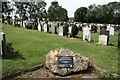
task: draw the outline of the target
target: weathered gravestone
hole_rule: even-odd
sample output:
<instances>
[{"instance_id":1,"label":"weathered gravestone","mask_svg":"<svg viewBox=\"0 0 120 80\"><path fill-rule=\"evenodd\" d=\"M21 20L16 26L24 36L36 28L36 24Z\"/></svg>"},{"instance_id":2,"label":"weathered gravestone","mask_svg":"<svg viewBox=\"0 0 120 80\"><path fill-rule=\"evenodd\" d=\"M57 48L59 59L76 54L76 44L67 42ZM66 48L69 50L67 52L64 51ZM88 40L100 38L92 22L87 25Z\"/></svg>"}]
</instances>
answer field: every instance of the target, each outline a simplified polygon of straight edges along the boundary
<instances>
[{"instance_id":1,"label":"weathered gravestone","mask_svg":"<svg viewBox=\"0 0 120 80\"><path fill-rule=\"evenodd\" d=\"M91 40L91 29L87 27L84 27L83 30L83 41L90 42Z\"/></svg>"},{"instance_id":2,"label":"weathered gravestone","mask_svg":"<svg viewBox=\"0 0 120 80\"><path fill-rule=\"evenodd\" d=\"M68 31L70 35L72 31L72 26L71 24L68 28Z\"/></svg>"},{"instance_id":3,"label":"weathered gravestone","mask_svg":"<svg viewBox=\"0 0 120 80\"><path fill-rule=\"evenodd\" d=\"M27 21L23 21L23 26L25 29L26 24L25 26L26 22Z\"/></svg>"},{"instance_id":4,"label":"weathered gravestone","mask_svg":"<svg viewBox=\"0 0 120 80\"><path fill-rule=\"evenodd\" d=\"M63 23L61 23L59 27L59 31L58 35L64 36L63 35Z\"/></svg>"},{"instance_id":5,"label":"weathered gravestone","mask_svg":"<svg viewBox=\"0 0 120 80\"><path fill-rule=\"evenodd\" d=\"M40 23L38 23L38 31L42 31L42 27Z\"/></svg>"},{"instance_id":6,"label":"weathered gravestone","mask_svg":"<svg viewBox=\"0 0 120 80\"><path fill-rule=\"evenodd\" d=\"M48 28L47 23L45 23L44 26L44 32L47 32Z\"/></svg>"},{"instance_id":7,"label":"weathered gravestone","mask_svg":"<svg viewBox=\"0 0 120 80\"><path fill-rule=\"evenodd\" d=\"M110 35L114 35L114 28L112 27L110 27L110 28L109 32L110 30Z\"/></svg>"},{"instance_id":8,"label":"weathered gravestone","mask_svg":"<svg viewBox=\"0 0 120 80\"><path fill-rule=\"evenodd\" d=\"M0 51L2 56L7 55L7 49L6 42L5 33L1 32L0 33L0 41L1 47L1 51Z\"/></svg>"},{"instance_id":9,"label":"weathered gravestone","mask_svg":"<svg viewBox=\"0 0 120 80\"><path fill-rule=\"evenodd\" d=\"M91 31L94 33L97 33L97 26L96 25L92 25L91 27Z\"/></svg>"},{"instance_id":10,"label":"weathered gravestone","mask_svg":"<svg viewBox=\"0 0 120 80\"><path fill-rule=\"evenodd\" d=\"M109 31L107 30L103 27L100 32L99 40L99 44L106 45L108 45L109 41Z\"/></svg>"},{"instance_id":11,"label":"weathered gravestone","mask_svg":"<svg viewBox=\"0 0 120 80\"><path fill-rule=\"evenodd\" d=\"M87 70L90 65L90 61L87 57L83 56L79 53L75 53L69 50L70 49L58 48L60 49L53 50L49 52L46 56L45 66L53 73L64 76L65 75L72 73L81 71L86 70Z\"/></svg>"},{"instance_id":12,"label":"weathered gravestone","mask_svg":"<svg viewBox=\"0 0 120 80\"><path fill-rule=\"evenodd\" d=\"M51 33L53 33L54 35L55 31L55 23L53 23L55 22L51 23Z\"/></svg>"}]
</instances>

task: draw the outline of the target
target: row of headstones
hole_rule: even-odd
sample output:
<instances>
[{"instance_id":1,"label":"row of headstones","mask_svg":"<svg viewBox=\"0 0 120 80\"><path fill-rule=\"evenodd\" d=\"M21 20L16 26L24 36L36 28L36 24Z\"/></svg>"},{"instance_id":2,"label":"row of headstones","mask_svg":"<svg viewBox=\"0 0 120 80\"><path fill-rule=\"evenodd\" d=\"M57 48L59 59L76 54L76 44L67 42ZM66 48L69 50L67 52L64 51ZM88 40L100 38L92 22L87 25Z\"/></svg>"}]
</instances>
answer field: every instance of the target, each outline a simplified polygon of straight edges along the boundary
<instances>
[{"instance_id":1,"label":"row of headstones","mask_svg":"<svg viewBox=\"0 0 120 80\"><path fill-rule=\"evenodd\" d=\"M106 28L105 27L107 26L102 26L100 29L99 43L100 44L107 45L109 41L109 35L114 35L115 31L114 33L114 28L109 26ZM83 41L90 42L91 40L91 27L87 26L88 27L83 27ZM38 30L41 31L43 30L44 32L48 32L48 27L47 23L39 23L38 26ZM51 32L54 33L56 32L55 29L56 31L57 23L53 23L55 22L51 23L48 24L50 25L51 24ZM63 35L63 25L60 25L59 28L58 35L64 36ZM72 27L70 26L68 27L69 33L71 33ZM76 26L79 26L79 24L76 24Z\"/></svg>"},{"instance_id":2,"label":"row of headstones","mask_svg":"<svg viewBox=\"0 0 120 80\"><path fill-rule=\"evenodd\" d=\"M112 24L107 24L106 27L107 25L107 29L110 33L110 35L114 35L114 31L116 30L116 27L113 26L117 26ZM96 24L90 23L92 24L89 24L90 29L91 27L91 32L92 32L96 33L97 31L97 26L103 26L103 24ZM27 24L28 26L29 21L25 20L24 22L23 20L23 25L22 22L19 22L17 23L21 25L19 26L23 26L25 28ZM86 23L76 23L76 22L72 24L76 24L77 27L87 25L85 24L89 25ZM41 31L43 29L39 27L45 23L46 22L38 22L38 30ZM45 27L44 31L46 32L47 30L47 26L46 28L47 24L45 24L44 27ZM52 25L52 23L54 22L49 22L47 23L51 24L51 26L55 26L53 25L55 24ZM13 19L13 21L13 26L15 23ZM54 28L52 27L53 29L51 30L54 30ZM70 24L72 23L67 23ZM58 21L58 23L59 23L59 22ZM41 23L43 24L40 24ZM115 28L115 29L114 30L114 28Z\"/></svg>"}]
</instances>

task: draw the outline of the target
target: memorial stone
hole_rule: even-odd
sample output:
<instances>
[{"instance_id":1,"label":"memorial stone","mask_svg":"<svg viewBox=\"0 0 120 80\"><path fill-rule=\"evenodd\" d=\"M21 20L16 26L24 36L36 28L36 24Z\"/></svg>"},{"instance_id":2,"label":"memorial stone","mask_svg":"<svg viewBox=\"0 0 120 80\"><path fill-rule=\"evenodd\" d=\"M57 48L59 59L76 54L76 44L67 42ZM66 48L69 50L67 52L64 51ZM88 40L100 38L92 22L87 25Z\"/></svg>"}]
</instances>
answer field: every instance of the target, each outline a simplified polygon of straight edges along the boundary
<instances>
[{"instance_id":1,"label":"memorial stone","mask_svg":"<svg viewBox=\"0 0 120 80\"><path fill-rule=\"evenodd\" d=\"M91 29L87 27L84 27L83 30L83 41L90 42L91 40Z\"/></svg>"}]
</instances>

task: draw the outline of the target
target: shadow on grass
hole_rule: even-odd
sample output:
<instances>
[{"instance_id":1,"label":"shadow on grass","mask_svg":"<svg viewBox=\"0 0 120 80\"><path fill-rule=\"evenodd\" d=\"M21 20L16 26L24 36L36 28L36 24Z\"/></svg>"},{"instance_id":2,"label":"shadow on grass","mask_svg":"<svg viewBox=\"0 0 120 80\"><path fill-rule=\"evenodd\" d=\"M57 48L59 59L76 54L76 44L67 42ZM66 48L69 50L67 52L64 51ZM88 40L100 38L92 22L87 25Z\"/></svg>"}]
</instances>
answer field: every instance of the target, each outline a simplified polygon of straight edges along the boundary
<instances>
[{"instance_id":1,"label":"shadow on grass","mask_svg":"<svg viewBox=\"0 0 120 80\"><path fill-rule=\"evenodd\" d=\"M15 60L20 59L25 60L25 59L19 52L19 51L14 49L12 45L12 43L7 43L7 55L2 56L3 59L11 59Z\"/></svg>"}]
</instances>

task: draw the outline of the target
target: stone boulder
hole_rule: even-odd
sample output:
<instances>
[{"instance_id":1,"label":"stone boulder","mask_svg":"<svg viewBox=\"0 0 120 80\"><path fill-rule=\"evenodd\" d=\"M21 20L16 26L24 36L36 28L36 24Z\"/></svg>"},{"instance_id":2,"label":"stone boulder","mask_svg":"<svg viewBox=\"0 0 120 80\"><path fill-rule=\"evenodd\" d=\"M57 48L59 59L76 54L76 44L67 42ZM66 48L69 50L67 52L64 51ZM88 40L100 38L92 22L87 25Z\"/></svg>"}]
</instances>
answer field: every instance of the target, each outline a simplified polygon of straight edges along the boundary
<instances>
[{"instance_id":1,"label":"stone boulder","mask_svg":"<svg viewBox=\"0 0 120 80\"><path fill-rule=\"evenodd\" d=\"M77 72L85 70L87 70L90 65L90 61L87 57L83 56L79 53L75 53L69 50L70 49L58 48L60 49L56 49L49 52L46 56L45 66L53 73L63 76L67 75L71 73ZM59 68L58 65L59 65L58 60L58 56L72 56L73 58L73 68Z\"/></svg>"}]
</instances>

